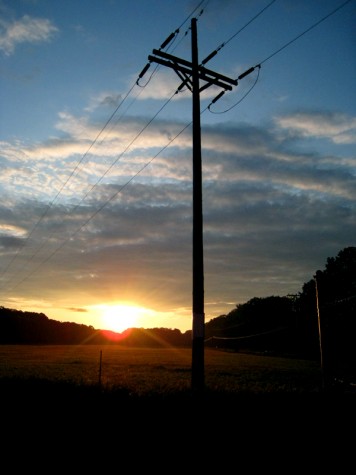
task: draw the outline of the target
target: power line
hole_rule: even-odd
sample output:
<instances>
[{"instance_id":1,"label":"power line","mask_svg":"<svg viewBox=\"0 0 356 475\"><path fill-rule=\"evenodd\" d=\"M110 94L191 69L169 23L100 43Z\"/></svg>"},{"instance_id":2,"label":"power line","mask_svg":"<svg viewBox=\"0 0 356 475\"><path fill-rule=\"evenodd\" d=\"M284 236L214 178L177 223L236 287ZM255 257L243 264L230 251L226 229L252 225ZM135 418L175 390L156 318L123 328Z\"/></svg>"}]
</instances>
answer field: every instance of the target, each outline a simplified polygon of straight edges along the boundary
<instances>
[{"instance_id":1,"label":"power line","mask_svg":"<svg viewBox=\"0 0 356 475\"><path fill-rule=\"evenodd\" d=\"M289 328L286 326L281 326L283 327L278 327L274 329L263 332L243 336L233 337L226 337L212 336L206 339L205 338L205 343L210 341L217 340L223 340L228 341L226 340L233 341L242 340L253 339L257 337L264 336L270 334L277 333L287 329Z\"/></svg>"},{"instance_id":2,"label":"power line","mask_svg":"<svg viewBox=\"0 0 356 475\"><path fill-rule=\"evenodd\" d=\"M258 64L261 65L267 61L297 40L310 31L334 14L353 0L346 0L346 1L337 7L322 18L301 33L281 47L273 53L271 54Z\"/></svg>"},{"instance_id":3,"label":"power line","mask_svg":"<svg viewBox=\"0 0 356 475\"><path fill-rule=\"evenodd\" d=\"M186 125L159 151L148 161L127 181L116 191L112 194L110 198L103 203L95 212L91 214L89 218L83 223L66 239L49 255L45 259L40 262L38 266L25 276L11 288L11 290L15 289L24 282L36 272L37 272L40 267L47 262L64 247L65 244L72 239L96 216L112 201L138 176L144 169L148 167L153 160L159 155L175 140L193 123L191 122Z\"/></svg>"},{"instance_id":4,"label":"power line","mask_svg":"<svg viewBox=\"0 0 356 475\"><path fill-rule=\"evenodd\" d=\"M106 122L94 139L87 150L82 156L70 174L60 188L52 200L47 206L45 211L40 217L30 232L25 241L26 242L30 238L37 227L44 218L57 199L64 189L78 168L100 137L117 112L133 89L134 84L125 95ZM5 271L8 269L6 267Z\"/></svg>"},{"instance_id":5,"label":"power line","mask_svg":"<svg viewBox=\"0 0 356 475\"><path fill-rule=\"evenodd\" d=\"M249 25L255 20L277 0L273 0L261 10L253 17L241 28L235 33L227 40L224 42L217 48L211 53L202 61L202 65L206 64L209 61L225 46L234 38L240 33Z\"/></svg>"},{"instance_id":6,"label":"power line","mask_svg":"<svg viewBox=\"0 0 356 475\"><path fill-rule=\"evenodd\" d=\"M221 47L225 46L227 44L240 33L249 25L256 19L276 1L277 0L273 0L268 4L260 11L249 21L241 28L226 41Z\"/></svg>"},{"instance_id":7,"label":"power line","mask_svg":"<svg viewBox=\"0 0 356 475\"><path fill-rule=\"evenodd\" d=\"M174 138L170 140L166 146L162 149L135 174L116 192L106 201L72 234L66 239L48 256L33 270L16 284L12 289L16 288L36 272L43 264L49 260L70 240L85 226L111 201L136 177L166 148L188 127L192 124L188 123ZM171 96L160 108L156 113L146 124L110 166L106 171L84 196L81 200L71 211L71 214L76 209L102 180L111 169L147 128L172 99L176 95L177 91L175 91ZM46 240L31 257L30 260L44 247L49 238Z\"/></svg>"},{"instance_id":8,"label":"power line","mask_svg":"<svg viewBox=\"0 0 356 475\"><path fill-rule=\"evenodd\" d=\"M209 112L216 114L223 114L228 112L231 110L243 101L252 91L256 85L258 81L260 72L260 64L258 67L257 65L258 71L256 78L254 82L248 91L234 104L227 109L223 111L218 112L216 111L212 111L210 107L218 100L218 98L222 97L222 95L217 96L208 106Z\"/></svg>"},{"instance_id":9,"label":"power line","mask_svg":"<svg viewBox=\"0 0 356 475\"><path fill-rule=\"evenodd\" d=\"M345 2L337 7L312 25L301 33L278 49L267 57L262 61L255 66L250 68L240 75L237 79L240 80L247 76L257 68L258 68L258 74L254 83L247 93L237 102L232 106L224 111L218 112L211 111L210 106L214 103L221 98L225 91L221 93L212 101L208 107L211 113L220 114L227 112L242 102L251 91L256 86L259 76L261 65L286 48L317 26L328 18L334 14L339 10L352 1L353 0L346 0ZM219 50L230 41L249 24L266 9L273 4L275 0L269 4L254 17L242 28L231 37L216 50L207 57L205 61L206 62L216 55Z\"/></svg>"},{"instance_id":10,"label":"power line","mask_svg":"<svg viewBox=\"0 0 356 475\"><path fill-rule=\"evenodd\" d=\"M114 117L121 106L133 89L135 84L134 84L127 93L123 99L101 129L83 156L47 208L30 232L23 244L21 248L13 257L7 266L0 275L4 275L15 260L20 252L24 247L40 223L45 217L50 209L83 161L86 156L90 151ZM317 26L353 0L347 0L311 26L264 59L261 63L240 75L238 79L241 79L251 72L258 66L259 70L261 65L286 48L298 39ZM95 187L106 175L121 157L148 126L173 97L173 95L147 124L123 152L110 166L97 182L91 188L74 208L74 210L78 207ZM127 186L156 156L164 150L164 148L146 164L126 183L87 220L75 233L76 234L95 216ZM273 0L225 42L220 45L215 52L207 57L204 64L214 56L217 52L234 38L253 21L265 11L270 6L276 1ZM251 91L257 82L258 76L256 82L244 97L234 105L222 113L229 111L243 100ZM202 0L188 17L180 26L179 29L189 18L204 2ZM50 259L67 241L63 241L65 242L44 261L45 262ZM210 113L210 107L214 101L208 106ZM181 132L190 125L189 123ZM168 147L171 142L169 142L165 148ZM31 255L30 259L34 258Z\"/></svg>"},{"instance_id":11,"label":"power line","mask_svg":"<svg viewBox=\"0 0 356 475\"><path fill-rule=\"evenodd\" d=\"M178 28L179 29L188 21L201 6L202 4L206 2L206 4L202 8L199 15L201 15L203 11L207 6L209 4L210 0L202 0L194 9L182 23Z\"/></svg>"},{"instance_id":12,"label":"power line","mask_svg":"<svg viewBox=\"0 0 356 475\"><path fill-rule=\"evenodd\" d=\"M205 6L201 10L198 16L202 15L205 7L207 6L210 0L202 0L194 9L188 16L175 31L171 32L164 42L160 45L159 51L164 50L168 51L172 45L172 41L175 41L179 33L181 28L193 15L196 10L198 10L201 5L206 2ZM140 85L140 80L146 73L150 67L152 61L149 61L142 70L139 75L136 84L140 87L145 87L150 81L158 69L160 65L156 64L155 68L149 78L143 86ZM190 26L186 31L184 36L181 38L181 42L187 34L190 28Z\"/></svg>"},{"instance_id":13,"label":"power line","mask_svg":"<svg viewBox=\"0 0 356 475\"><path fill-rule=\"evenodd\" d=\"M10 267L15 261L30 239L40 224L44 219L47 215L49 211L52 207L77 170L106 128L116 114L119 109L127 98L135 86L133 85L127 92L122 100L113 112L99 132L94 139L87 150L82 156L70 174L57 192L52 200L46 207L46 208L32 228L20 247L6 266L1 273L2 278L6 273ZM28 258L28 262L33 258L35 254L34 254Z\"/></svg>"},{"instance_id":14,"label":"power line","mask_svg":"<svg viewBox=\"0 0 356 475\"><path fill-rule=\"evenodd\" d=\"M66 180L62 185L52 200L47 206L45 210L33 227L24 241L23 241L21 246L10 260L1 273L0 276L3 277L17 258L19 254L25 247L31 237L40 224L44 219L53 205L76 172L81 164L102 135L104 131L117 113L119 109L132 91L135 85L145 88L149 81L143 86L139 85L139 80L147 70L149 65L149 63L140 74L136 82L131 87L120 102L96 136L85 153L82 156ZM89 194L101 181L133 143L149 125L163 108L166 106L173 96L166 102L166 103L146 125L124 151L111 165L101 177L90 189L76 206L70 211L73 212L80 205ZM168 38L162 43L160 49L165 48L179 32L180 28L185 24L194 13L204 2L206 7L210 0L202 0L174 32L170 34ZM47 238L42 246L41 246L27 259L27 263L31 261L34 257L43 247L49 238ZM199 16L203 14L203 9L199 12ZM150 78L151 79L157 68L156 67Z\"/></svg>"},{"instance_id":15,"label":"power line","mask_svg":"<svg viewBox=\"0 0 356 475\"><path fill-rule=\"evenodd\" d=\"M126 182L107 200L83 223L66 239L44 259L40 262L38 266L25 276L11 288L11 290L15 289L35 273L40 267L47 262L64 247L65 244L72 239L96 216L128 186L142 171L150 165L155 158L156 158L178 138L186 129L192 125L192 121L191 121L183 127L178 133L148 161ZM156 115L169 103L173 96L160 108ZM147 124L136 137L137 138L149 124ZM202 115L209 107L205 107L201 112ZM153 117L150 122L154 121ZM134 139L131 144L134 142ZM76 205L76 207L80 205Z\"/></svg>"}]
</instances>

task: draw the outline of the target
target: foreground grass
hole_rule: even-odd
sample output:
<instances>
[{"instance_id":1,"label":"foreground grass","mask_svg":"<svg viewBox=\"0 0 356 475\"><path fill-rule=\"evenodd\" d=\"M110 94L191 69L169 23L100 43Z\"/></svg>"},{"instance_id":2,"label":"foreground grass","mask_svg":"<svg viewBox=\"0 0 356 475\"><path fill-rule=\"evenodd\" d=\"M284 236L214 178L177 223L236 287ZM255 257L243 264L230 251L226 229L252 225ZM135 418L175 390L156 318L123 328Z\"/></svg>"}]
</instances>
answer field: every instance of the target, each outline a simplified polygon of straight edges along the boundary
<instances>
[{"instance_id":1,"label":"foreground grass","mask_svg":"<svg viewBox=\"0 0 356 475\"><path fill-rule=\"evenodd\" d=\"M354 442L352 436L356 422L355 394L322 392L320 368L317 362L248 354L230 353L209 349L205 353L205 390L195 394L191 389L191 351L187 349L122 348L115 346L84 346L0 346L0 392L3 466L7 458L12 472L34 471L39 474L63 471L123 470L186 471L197 463L202 470L224 473L244 467L252 471L259 460L262 465L259 469L266 470L266 461L275 472L278 459L282 473L295 470L297 461L301 462L300 471L311 465L311 457L317 457L315 466L320 467L318 444L322 441L323 458L328 453L336 455L338 470L343 472L340 461L346 461L348 455L353 455ZM331 441L330 451L324 447ZM334 449L338 443L343 450ZM205 465L197 461L202 457Z\"/></svg>"},{"instance_id":2,"label":"foreground grass","mask_svg":"<svg viewBox=\"0 0 356 475\"><path fill-rule=\"evenodd\" d=\"M135 396L143 396L155 393L163 395L188 391L191 384L191 350L172 348L124 348L117 346L57 346L5 345L0 347L0 378L26 380L43 380L53 383L69 383L73 385L86 387L99 386L102 391L117 390L124 390ZM235 393L247 392L251 394L270 393L313 393L321 391L321 372L317 362L305 360L218 351L207 348L205 352L205 384L208 391Z\"/></svg>"},{"instance_id":3,"label":"foreground grass","mask_svg":"<svg viewBox=\"0 0 356 475\"><path fill-rule=\"evenodd\" d=\"M125 397L134 400L146 398L173 399L179 397L189 398L191 394L191 370L192 358L191 349L183 348L126 348L116 345L97 346L93 345L0 345L0 382L3 395L10 394L9 399L20 393L28 393L54 395L76 394L106 397ZM204 355L204 372L205 386L204 393L210 397L262 396L304 396L325 393L325 387L320 365L317 361L263 355L229 352L206 348ZM356 397L356 392L348 387L339 385L332 388L332 392L344 393Z\"/></svg>"},{"instance_id":4,"label":"foreground grass","mask_svg":"<svg viewBox=\"0 0 356 475\"><path fill-rule=\"evenodd\" d=\"M138 434L150 438L149 428L159 429L161 436L168 430L172 431L179 427L184 433L193 434L198 430L210 437L230 433L238 428L239 434L254 433L257 429L264 433L272 429L283 437L311 424L313 430L341 426L346 421L350 424L356 423L356 394L322 390L320 369L317 362L288 358L224 352L207 348L205 354L205 390L194 394L191 388L191 351L187 349L161 348L123 348L116 346L0 346L0 389L3 427L18 436L19 428L30 431L35 427L42 437L53 432L73 437L76 444L79 438L112 433L113 427L123 434L132 434L136 441ZM30 432L25 440L31 440Z\"/></svg>"}]
</instances>

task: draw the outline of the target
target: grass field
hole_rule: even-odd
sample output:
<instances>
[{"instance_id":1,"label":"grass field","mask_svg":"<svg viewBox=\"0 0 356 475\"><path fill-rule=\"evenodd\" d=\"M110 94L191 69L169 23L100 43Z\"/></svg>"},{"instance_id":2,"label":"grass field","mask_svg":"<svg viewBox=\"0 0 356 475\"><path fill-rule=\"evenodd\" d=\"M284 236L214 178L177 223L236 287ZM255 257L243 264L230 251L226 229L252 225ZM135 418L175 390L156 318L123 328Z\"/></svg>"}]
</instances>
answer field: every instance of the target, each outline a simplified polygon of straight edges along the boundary
<instances>
[{"instance_id":1,"label":"grass field","mask_svg":"<svg viewBox=\"0 0 356 475\"><path fill-rule=\"evenodd\" d=\"M117 346L49 346L5 345L0 347L0 378L39 379L54 382L65 382L83 386L91 386L100 385L103 390L118 388L127 389L130 393L141 396L154 393L165 394L189 390L191 383L191 365L192 357L190 349L165 348L154 349L150 348L124 348ZM319 392L321 385L321 372L318 362L313 361L219 351L214 349L205 349L205 385L208 390L235 393L247 392L252 393L308 393Z\"/></svg>"},{"instance_id":2,"label":"grass field","mask_svg":"<svg viewBox=\"0 0 356 475\"><path fill-rule=\"evenodd\" d=\"M184 433L184 440L190 437L193 450L197 435L208 444L213 440L216 446L236 441L249 445L249 441L263 441L263 445L278 439L280 445L285 444L302 431L304 443L309 438L308 446L313 447L317 431L321 436L332 431L340 435L346 422L352 428L356 422L356 394L327 394L322 389L321 371L318 362L288 358L228 352L211 349L205 350L205 391L200 395L191 391L191 350L168 348L124 348L117 346L48 346L0 345L0 371L1 419L3 431L9 441L18 440L37 449L38 440L43 444L55 440L58 447L70 439L76 457L78 445L84 439L94 445L93 454L97 451L96 443L106 443L100 454L107 452L107 444L113 444L118 436L131 444L156 445L153 433L170 450L170 437L177 439ZM34 429L39 434L39 440L33 438ZM273 431L274 439L268 440ZM236 448L233 444L231 456Z\"/></svg>"}]
</instances>

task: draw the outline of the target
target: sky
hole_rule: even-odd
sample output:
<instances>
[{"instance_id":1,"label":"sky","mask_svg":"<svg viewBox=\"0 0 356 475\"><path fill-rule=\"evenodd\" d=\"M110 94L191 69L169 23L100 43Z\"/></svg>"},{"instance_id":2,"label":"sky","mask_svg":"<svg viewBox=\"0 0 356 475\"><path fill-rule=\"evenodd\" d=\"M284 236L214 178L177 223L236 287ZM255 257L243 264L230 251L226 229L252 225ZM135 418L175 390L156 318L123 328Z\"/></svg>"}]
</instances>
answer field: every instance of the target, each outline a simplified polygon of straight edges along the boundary
<instances>
[{"instance_id":1,"label":"sky","mask_svg":"<svg viewBox=\"0 0 356 475\"><path fill-rule=\"evenodd\" d=\"M205 322L224 314L255 297L297 295L318 270L324 270L327 260L356 242L356 61L356 0L175 0L90 0L0 0L0 306L45 314L49 318L120 331L128 327L192 329L192 92L186 86L177 91L183 80L172 68L148 60L154 49L191 62L191 18L197 18L199 64L214 51L218 52L204 67L234 80L251 67L256 68L216 102L211 103L223 89L210 84L200 93L201 123ZM174 39L162 47L172 32ZM139 77L146 64L150 69Z\"/></svg>"}]
</instances>

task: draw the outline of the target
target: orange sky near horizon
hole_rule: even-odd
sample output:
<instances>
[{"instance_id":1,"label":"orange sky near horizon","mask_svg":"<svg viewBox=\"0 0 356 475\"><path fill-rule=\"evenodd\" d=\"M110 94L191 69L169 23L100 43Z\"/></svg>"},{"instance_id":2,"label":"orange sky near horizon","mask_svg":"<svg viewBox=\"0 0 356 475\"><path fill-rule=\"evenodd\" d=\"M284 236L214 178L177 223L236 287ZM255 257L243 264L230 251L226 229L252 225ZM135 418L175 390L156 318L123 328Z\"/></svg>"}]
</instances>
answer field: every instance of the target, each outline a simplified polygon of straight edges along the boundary
<instances>
[{"instance_id":1,"label":"orange sky near horizon","mask_svg":"<svg viewBox=\"0 0 356 475\"><path fill-rule=\"evenodd\" d=\"M92 326L96 329L105 330L109 330L120 333L129 328L160 328L179 329L183 333L188 330L192 329L191 309L182 309L178 312L160 311L137 305L132 301L126 302L111 302L86 306L79 308L63 308L49 307L39 302L33 302L28 305L17 304L8 308L28 312L43 313L50 319L66 322L70 322Z\"/></svg>"}]
</instances>

